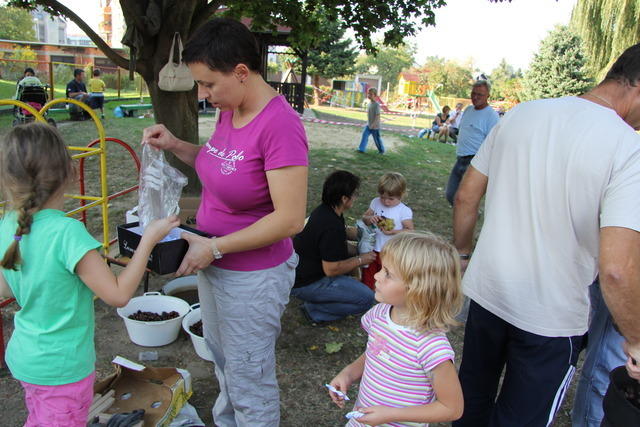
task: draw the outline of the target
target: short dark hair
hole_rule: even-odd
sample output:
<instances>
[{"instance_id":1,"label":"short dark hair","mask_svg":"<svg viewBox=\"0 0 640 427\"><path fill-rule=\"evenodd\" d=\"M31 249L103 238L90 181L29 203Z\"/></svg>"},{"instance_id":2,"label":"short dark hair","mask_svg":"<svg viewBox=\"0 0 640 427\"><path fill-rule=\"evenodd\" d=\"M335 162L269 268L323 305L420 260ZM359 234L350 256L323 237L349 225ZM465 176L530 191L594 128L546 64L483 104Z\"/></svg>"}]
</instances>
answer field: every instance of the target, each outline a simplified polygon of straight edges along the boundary
<instances>
[{"instance_id":1,"label":"short dark hair","mask_svg":"<svg viewBox=\"0 0 640 427\"><path fill-rule=\"evenodd\" d=\"M227 18L216 18L209 21L198 29L187 42L183 52L183 59L185 63L204 63L211 69L225 73L231 72L240 63L245 64L250 70L259 72L261 67L261 57L257 42L250 30L243 23Z\"/></svg>"},{"instance_id":2,"label":"short dark hair","mask_svg":"<svg viewBox=\"0 0 640 427\"><path fill-rule=\"evenodd\" d=\"M25 71L24 69L23 75L29 72L34 75L35 75L35 72L33 68L29 67L27 67L26 69L25 67Z\"/></svg>"},{"instance_id":3,"label":"short dark hair","mask_svg":"<svg viewBox=\"0 0 640 427\"><path fill-rule=\"evenodd\" d=\"M343 170L339 170L330 174L325 180L322 193L322 203L333 208L340 206L343 196L352 197L359 187L360 183L360 178L350 172Z\"/></svg>"},{"instance_id":4,"label":"short dark hair","mask_svg":"<svg viewBox=\"0 0 640 427\"><path fill-rule=\"evenodd\" d=\"M84 70L82 69L77 68L73 70L75 71L74 72L73 74L74 78L78 76L82 73L84 73Z\"/></svg>"},{"instance_id":5,"label":"short dark hair","mask_svg":"<svg viewBox=\"0 0 640 427\"><path fill-rule=\"evenodd\" d=\"M628 84L635 87L640 79L640 43L628 48L619 56L606 75L603 81L616 81L623 84Z\"/></svg>"},{"instance_id":6,"label":"short dark hair","mask_svg":"<svg viewBox=\"0 0 640 427\"><path fill-rule=\"evenodd\" d=\"M94 77L100 76L101 72L99 69L94 69L93 74Z\"/></svg>"}]
</instances>

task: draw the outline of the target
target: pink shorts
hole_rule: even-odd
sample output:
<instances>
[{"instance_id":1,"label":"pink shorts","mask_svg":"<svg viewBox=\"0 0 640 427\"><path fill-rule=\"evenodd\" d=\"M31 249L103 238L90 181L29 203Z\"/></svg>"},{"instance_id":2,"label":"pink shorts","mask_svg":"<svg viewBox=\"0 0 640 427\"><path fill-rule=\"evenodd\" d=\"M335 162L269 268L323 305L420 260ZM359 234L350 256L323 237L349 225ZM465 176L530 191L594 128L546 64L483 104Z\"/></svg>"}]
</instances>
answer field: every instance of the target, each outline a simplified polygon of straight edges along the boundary
<instances>
[{"instance_id":1,"label":"pink shorts","mask_svg":"<svg viewBox=\"0 0 640 427\"><path fill-rule=\"evenodd\" d=\"M28 412L28 418L24 426L29 427L86 427L88 415L93 398L93 388L95 377L95 372L80 381L68 384L51 386L43 385L36 385L20 381L25 391L25 399Z\"/></svg>"}]
</instances>

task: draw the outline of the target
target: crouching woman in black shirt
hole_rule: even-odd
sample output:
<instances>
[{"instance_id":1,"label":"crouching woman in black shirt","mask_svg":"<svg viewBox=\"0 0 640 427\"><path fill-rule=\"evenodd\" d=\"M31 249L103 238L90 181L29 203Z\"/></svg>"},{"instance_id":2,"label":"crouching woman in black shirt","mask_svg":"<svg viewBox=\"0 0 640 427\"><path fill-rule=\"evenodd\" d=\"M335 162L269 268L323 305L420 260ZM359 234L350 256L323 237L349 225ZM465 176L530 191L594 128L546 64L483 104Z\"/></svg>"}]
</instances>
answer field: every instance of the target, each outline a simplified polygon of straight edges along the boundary
<instances>
[{"instance_id":1,"label":"crouching woman in black shirt","mask_svg":"<svg viewBox=\"0 0 640 427\"><path fill-rule=\"evenodd\" d=\"M348 252L347 239L356 240L355 228L346 229L343 214L352 207L360 182L358 177L347 171L335 171L327 177L323 186L322 203L311 214L302 232L295 236L293 240L295 250L300 258L296 271L296 279L291 294L305 302L302 309L306 316L311 322L320 323L340 319L351 314L359 314L368 310L374 303L374 292L365 285L347 274L356 268L369 263L376 259L373 252L350 256Z\"/></svg>"}]
</instances>

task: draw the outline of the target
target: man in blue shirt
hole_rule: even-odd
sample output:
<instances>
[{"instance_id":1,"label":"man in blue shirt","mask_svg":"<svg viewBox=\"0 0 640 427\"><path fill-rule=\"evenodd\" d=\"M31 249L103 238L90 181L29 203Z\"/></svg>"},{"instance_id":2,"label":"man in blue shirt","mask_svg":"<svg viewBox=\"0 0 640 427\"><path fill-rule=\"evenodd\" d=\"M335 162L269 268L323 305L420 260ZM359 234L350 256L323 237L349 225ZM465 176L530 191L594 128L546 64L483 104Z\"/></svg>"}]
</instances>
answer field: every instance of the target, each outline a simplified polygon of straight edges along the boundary
<instances>
[{"instance_id":1,"label":"man in blue shirt","mask_svg":"<svg viewBox=\"0 0 640 427\"><path fill-rule=\"evenodd\" d=\"M460 123L457 145L457 160L452 169L446 188L446 198L452 206L454 197L462 178L470 163L486 137L498 121L499 117L497 113L488 103L488 99L490 95L490 85L488 81L484 80L478 80L472 85L471 98L472 105L468 106L465 110Z\"/></svg>"}]
</instances>

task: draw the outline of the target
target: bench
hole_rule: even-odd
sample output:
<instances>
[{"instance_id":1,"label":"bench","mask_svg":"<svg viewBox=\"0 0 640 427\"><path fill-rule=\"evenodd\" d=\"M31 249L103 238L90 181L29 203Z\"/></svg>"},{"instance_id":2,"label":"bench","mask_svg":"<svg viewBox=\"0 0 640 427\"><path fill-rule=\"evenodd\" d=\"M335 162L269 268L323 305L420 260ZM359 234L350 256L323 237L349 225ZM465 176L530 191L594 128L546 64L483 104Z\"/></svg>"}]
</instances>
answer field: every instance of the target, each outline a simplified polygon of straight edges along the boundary
<instances>
[{"instance_id":1,"label":"bench","mask_svg":"<svg viewBox=\"0 0 640 427\"><path fill-rule=\"evenodd\" d=\"M127 105L120 105L120 107L125 117L134 117L134 112L144 110L144 111L148 110L152 110L152 104L129 104Z\"/></svg>"}]
</instances>

